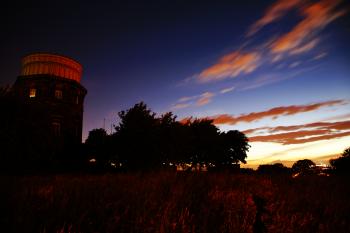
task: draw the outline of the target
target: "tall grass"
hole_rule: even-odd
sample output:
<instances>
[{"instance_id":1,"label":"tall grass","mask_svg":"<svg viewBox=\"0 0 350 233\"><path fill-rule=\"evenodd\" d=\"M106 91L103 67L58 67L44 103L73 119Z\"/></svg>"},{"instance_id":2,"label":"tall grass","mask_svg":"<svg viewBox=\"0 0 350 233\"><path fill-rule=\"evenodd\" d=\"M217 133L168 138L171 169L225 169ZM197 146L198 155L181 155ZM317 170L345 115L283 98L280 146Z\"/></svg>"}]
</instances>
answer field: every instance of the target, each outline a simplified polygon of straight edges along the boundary
<instances>
[{"instance_id":1,"label":"tall grass","mask_svg":"<svg viewBox=\"0 0 350 233\"><path fill-rule=\"evenodd\" d=\"M229 174L156 172L158 173L142 173L99 175L60 175L54 176L0 177L1 197L1 224L6 231L1 232L248 232L259 231L256 226L257 218L257 212L259 212L263 226L268 232L350 232L350 190L347 180L342 180L335 177L315 177L296 179L285 177L272 178L262 176ZM257 198L262 200L262 206L258 207Z\"/></svg>"}]
</instances>

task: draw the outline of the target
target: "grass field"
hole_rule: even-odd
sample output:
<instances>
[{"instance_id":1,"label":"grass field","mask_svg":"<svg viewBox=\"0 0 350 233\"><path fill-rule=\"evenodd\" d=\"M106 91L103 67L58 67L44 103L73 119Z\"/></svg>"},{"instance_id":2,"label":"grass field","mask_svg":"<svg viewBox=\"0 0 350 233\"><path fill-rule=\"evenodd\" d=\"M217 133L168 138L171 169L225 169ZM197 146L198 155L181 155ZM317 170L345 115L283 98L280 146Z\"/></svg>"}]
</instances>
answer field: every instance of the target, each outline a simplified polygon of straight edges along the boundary
<instances>
[{"instance_id":1,"label":"grass field","mask_svg":"<svg viewBox=\"0 0 350 233\"><path fill-rule=\"evenodd\" d=\"M350 188L348 179L333 177L303 177L296 179L285 177L274 177L217 173L184 173L159 172L155 173L142 173L99 175L71 175L12 177L6 176L0 177L1 193L1 220L2 232L165 232L312 232L350 232Z\"/></svg>"}]
</instances>

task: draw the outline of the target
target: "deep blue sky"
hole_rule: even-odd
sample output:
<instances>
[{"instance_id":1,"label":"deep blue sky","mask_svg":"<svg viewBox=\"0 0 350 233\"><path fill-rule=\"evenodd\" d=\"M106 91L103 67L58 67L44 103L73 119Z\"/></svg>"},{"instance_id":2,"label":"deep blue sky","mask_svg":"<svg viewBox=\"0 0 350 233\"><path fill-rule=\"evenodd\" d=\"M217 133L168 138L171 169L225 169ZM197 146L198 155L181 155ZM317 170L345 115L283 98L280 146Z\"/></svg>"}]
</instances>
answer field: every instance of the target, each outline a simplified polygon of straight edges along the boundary
<instances>
[{"instance_id":1,"label":"deep blue sky","mask_svg":"<svg viewBox=\"0 0 350 233\"><path fill-rule=\"evenodd\" d=\"M350 87L350 42L349 5L341 1L288 1L244 1L100 1L93 3L86 1L32 1L7 3L1 8L0 67L0 85L12 84L20 71L20 60L25 54L36 52L51 52L69 56L80 62L84 68L82 83L89 91L85 100L84 135L91 129L102 127L104 118L108 129L110 124L117 122L117 112L128 108L142 99L157 113L172 111L181 118L192 116L213 118L224 114L234 117L255 112L264 112L275 107L304 106L321 103L319 109L301 110L291 114L283 113L254 119L222 124L216 121L221 130L236 129L245 130L265 126L293 125L324 121L336 122L350 120L344 116L349 115ZM263 153L283 153L295 145L286 145L281 150L281 142L256 140L258 151L252 148L252 160L263 157ZM333 141L339 145L327 154L337 153L343 149L339 142L347 137L334 137ZM260 143L270 143L271 151L260 151ZM342 100L340 104L326 103L335 100ZM339 132L346 133L350 128L342 128ZM225 57L230 56L229 63L225 63ZM299 42L290 47L293 40ZM282 158L287 160L296 155ZM271 16L271 21L265 22Z\"/></svg>"}]
</instances>

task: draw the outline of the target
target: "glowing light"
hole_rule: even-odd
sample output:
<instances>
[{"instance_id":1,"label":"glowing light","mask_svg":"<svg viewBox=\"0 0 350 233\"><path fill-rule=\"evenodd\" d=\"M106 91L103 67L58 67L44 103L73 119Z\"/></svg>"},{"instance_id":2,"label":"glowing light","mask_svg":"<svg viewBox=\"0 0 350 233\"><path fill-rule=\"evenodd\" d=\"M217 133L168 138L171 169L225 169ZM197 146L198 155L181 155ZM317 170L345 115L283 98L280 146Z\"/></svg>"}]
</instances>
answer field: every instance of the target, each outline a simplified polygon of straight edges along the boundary
<instances>
[{"instance_id":1,"label":"glowing light","mask_svg":"<svg viewBox=\"0 0 350 233\"><path fill-rule=\"evenodd\" d=\"M29 97L31 98L35 98L36 96L36 89L35 88L31 88L29 93Z\"/></svg>"}]
</instances>

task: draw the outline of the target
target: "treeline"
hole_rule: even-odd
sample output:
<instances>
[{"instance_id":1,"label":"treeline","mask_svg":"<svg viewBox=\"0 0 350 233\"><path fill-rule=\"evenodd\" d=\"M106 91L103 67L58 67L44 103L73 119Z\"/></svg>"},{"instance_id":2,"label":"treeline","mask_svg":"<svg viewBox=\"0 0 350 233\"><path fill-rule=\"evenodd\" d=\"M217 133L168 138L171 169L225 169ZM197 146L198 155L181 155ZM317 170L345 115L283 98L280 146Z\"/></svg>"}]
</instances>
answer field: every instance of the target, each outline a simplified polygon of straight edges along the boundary
<instances>
[{"instance_id":1,"label":"treeline","mask_svg":"<svg viewBox=\"0 0 350 233\"><path fill-rule=\"evenodd\" d=\"M259 174L274 175L292 175L293 177L314 175L318 175L327 176L336 174L341 175L350 175L350 147L343 151L341 156L335 159L331 159L329 162L330 166L322 165L316 165L312 160L306 159L299 160L294 163L291 168L285 166L281 163L267 164L259 165L256 172Z\"/></svg>"},{"instance_id":2,"label":"treeline","mask_svg":"<svg viewBox=\"0 0 350 233\"><path fill-rule=\"evenodd\" d=\"M108 135L104 129L95 129L90 132L85 143L77 144L69 144L65 138L47 135L49 130L37 127L41 120L40 115L30 120L19 120L28 117L16 114L19 105L11 92L11 87L0 88L0 107L3 111L0 115L2 126L0 133L0 172L27 172L38 171L51 172L91 170L97 171L120 170L132 171L137 170L153 170L165 168L174 168L179 165L185 168L235 169L239 167L239 163L246 163L247 153L249 149L248 139L243 133L233 130L226 132L222 132L215 126L211 120L203 119L194 119L183 123L176 120L176 116L169 112L159 116L148 108L146 104L141 102L126 110L118 113L119 122L115 127L115 133ZM57 139L66 143L58 144Z\"/></svg>"},{"instance_id":3,"label":"treeline","mask_svg":"<svg viewBox=\"0 0 350 233\"><path fill-rule=\"evenodd\" d=\"M115 126L115 133L108 135L104 129L95 129L90 132L85 144L86 153L89 154L91 163L96 167L103 169L103 168L112 166L120 169L135 170L149 170L175 166L207 168L212 169L230 169L237 168L238 163L246 163L247 153L249 149L248 139L244 134L236 130L231 130L227 132L222 132L214 125L212 120L206 119L196 119L185 122L179 122L171 112L158 116L147 107L142 101L129 109L118 113L120 120L119 124Z\"/></svg>"}]
</instances>

